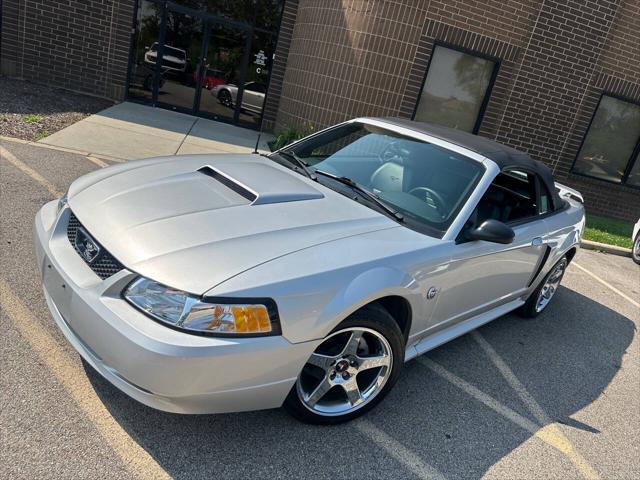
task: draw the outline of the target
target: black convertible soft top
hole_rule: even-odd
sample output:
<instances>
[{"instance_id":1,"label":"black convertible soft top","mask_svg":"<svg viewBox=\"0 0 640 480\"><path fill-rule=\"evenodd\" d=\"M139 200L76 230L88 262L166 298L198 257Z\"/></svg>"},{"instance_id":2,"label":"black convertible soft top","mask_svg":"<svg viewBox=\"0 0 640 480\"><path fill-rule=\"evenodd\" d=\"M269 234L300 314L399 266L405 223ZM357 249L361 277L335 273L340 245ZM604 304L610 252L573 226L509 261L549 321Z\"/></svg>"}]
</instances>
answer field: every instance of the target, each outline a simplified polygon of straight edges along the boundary
<instances>
[{"instance_id":1,"label":"black convertible soft top","mask_svg":"<svg viewBox=\"0 0 640 480\"><path fill-rule=\"evenodd\" d=\"M537 174L545 184L553 199L554 210L560 209L564 202L559 197L551 170L544 164L531 158L528 154L486 138L455 129L430 123L418 122L406 119L394 117L380 118L384 122L406 128L438 138L475 152L495 162L501 170L513 168L520 168Z\"/></svg>"}]
</instances>

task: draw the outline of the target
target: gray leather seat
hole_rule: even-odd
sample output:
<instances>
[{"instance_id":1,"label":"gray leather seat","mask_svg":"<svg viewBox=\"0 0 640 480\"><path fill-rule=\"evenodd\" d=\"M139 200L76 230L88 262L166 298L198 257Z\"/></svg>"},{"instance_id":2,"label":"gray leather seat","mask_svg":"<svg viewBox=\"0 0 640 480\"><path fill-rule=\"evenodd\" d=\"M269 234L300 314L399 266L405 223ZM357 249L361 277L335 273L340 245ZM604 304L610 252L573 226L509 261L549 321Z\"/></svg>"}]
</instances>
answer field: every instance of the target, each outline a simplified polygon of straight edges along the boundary
<instances>
[{"instance_id":1,"label":"gray leather seat","mask_svg":"<svg viewBox=\"0 0 640 480\"><path fill-rule=\"evenodd\" d=\"M405 167L399 163L391 162L387 162L380 166L376 170L371 176L370 185L373 191L384 192L399 192L403 191L403 185L405 174Z\"/></svg>"},{"instance_id":2,"label":"gray leather seat","mask_svg":"<svg viewBox=\"0 0 640 480\"><path fill-rule=\"evenodd\" d=\"M480 201L476 209L477 213L477 220L479 224L488 219L498 220L504 222L508 221L512 209L510 205L506 204L506 197L503 192L494 187L490 187Z\"/></svg>"}]
</instances>

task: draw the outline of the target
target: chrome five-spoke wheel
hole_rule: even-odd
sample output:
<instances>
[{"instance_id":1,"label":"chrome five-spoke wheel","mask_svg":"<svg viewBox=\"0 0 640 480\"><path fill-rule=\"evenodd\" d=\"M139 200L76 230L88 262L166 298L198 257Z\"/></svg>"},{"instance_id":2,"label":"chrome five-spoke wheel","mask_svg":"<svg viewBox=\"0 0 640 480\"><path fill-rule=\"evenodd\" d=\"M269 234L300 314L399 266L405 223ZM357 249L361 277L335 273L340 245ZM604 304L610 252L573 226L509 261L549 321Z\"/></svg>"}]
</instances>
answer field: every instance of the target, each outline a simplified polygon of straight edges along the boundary
<instances>
[{"instance_id":1,"label":"chrome five-spoke wheel","mask_svg":"<svg viewBox=\"0 0 640 480\"><path fill-rule=\"evenodd\" d=\"M536 312L540 312L545 309L557 290L561 281L568 263L565 257L554 266L554 267L547 277L538 295L536 306Z\"/></svg>"},{"instance_id":2,"label":"chrome five-spoke wheel","mask_svg":"<svg viewBox=\"0 0 640 480\"><path fill-rule=\"evenodd\" d=\"M327 337L311 356L302 371L296 384L297 394L303 405L314 413L323 416L332 416L349 414L361 408L373 399L383 388L389 377L393 363L393 353L388 341L378 332L372 329L360 327L352 327L334 333Z\"/></svg>"},{"instance_id":3,"label":"chrome five-spoke wheel","mask_svg":"<svg viewBox=\"0 0 640 480\"><path fill-rule=\"evenodd\" d=\"M569 262L570 256L564 255L557 261L536 288L529 296L524 304L518 310L519 315L525 318L535 318L545 310L551 301L559 287Z\"/></svg>"}]
</instances>

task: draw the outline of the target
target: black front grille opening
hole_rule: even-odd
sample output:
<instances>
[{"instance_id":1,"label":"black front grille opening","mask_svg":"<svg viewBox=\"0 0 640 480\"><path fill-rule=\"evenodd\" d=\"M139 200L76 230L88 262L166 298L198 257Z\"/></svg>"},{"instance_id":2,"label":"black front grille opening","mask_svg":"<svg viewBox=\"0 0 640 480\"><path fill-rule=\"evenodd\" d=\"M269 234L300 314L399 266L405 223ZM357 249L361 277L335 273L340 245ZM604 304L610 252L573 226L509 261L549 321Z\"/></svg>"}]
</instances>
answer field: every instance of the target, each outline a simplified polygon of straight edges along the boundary
<instances>
[{"instance_id":1,"label":"black front grille opening","mask_svg":"<svg viewBox=\"0 0 640 480\"><path fill-rule=\"evenodd\" d=\"M76 239L78 228L80 227L84 228L75 215L71 211L67 231L67 236L72 246L80 256L97 276L104 280L124 269L124 266L119 262L101 245L94 239L93 240L98 246L100 249L100 253L97 258L91 262L87 262L85 258L81 256L76 244Z\"/></svg>"}]
</instances>

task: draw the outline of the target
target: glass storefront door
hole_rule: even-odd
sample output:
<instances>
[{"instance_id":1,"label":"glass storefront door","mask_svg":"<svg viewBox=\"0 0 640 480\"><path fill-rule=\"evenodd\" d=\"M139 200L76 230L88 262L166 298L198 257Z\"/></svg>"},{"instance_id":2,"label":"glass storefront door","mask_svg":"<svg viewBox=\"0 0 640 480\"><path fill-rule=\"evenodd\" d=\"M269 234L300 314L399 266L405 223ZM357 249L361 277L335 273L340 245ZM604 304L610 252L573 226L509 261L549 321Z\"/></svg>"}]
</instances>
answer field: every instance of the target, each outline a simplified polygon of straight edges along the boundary
<instances>
[{"instance_id":1,"label":"glass storefront door","mask_svg":"<svg viewBox=\"0 0 640 480\"><path fill-rule=\"evenodd\" d=\"M221 3L211 0L192 0L188 2L178 2L154 0L140 0L136 17L136 43L132 53L128 92L129 98L168 108L259 129L265 102L277 34L275 29L282 10L283 0L240 0L230 3ZM229 7L221 10L221 5Z\"/></svg>"},{"instance_id":2,"label":"glass storefront door","mask_svg":"<svg viewBox=\"0 0 640 480\"><path fill-rule=\"evenodd\" d=\"M242 102L242 108L245 115L240 118L240 123L252 127L259 127L262 116L270 74L272 61L275 48L275 36L268 32L254 31L250 47L250 51Z\"/></svg>"},{"instance_id":3,"label":"glass storefront door","mask_svg":"<svg viewBox=\"0 0 640 480\"><path fill-rule=\"evenodd\" d=\"M236 117L240 87L246 72L243 66L246 62L245 55L248 37L245 31L222 24L211 24L209 31L206 53L203 59L204 65L203 79L201 85L199 113L208 115L217 120L238 121Z\"/></svg>"},{"instance_id":4,"label":"glass storefront door","mask_svg":"<svg viewBox=\"0 0 640 480\"><path fill-rule=\"evenodd\" d=\"M174 107L184 111L193 109L194 105L197 81L197 72L199 67L204 31L204 24L201 18L170 7L167 9L164 33L164 46L161 64L161 77L158 88L157 101L161 106Z\"/></svg>"},{"instance_id":5,"label":"glass storefront door","mask_svg":"<svg viewBox=\"0 0 640 480\"><path fill-rule=\"evenodd\" d=\"M135 46L132 56L130 69L128 93L129 98L152 101L156 60L152 57L153 53L151 49L157 47L161 28L163 10L161 5L145 0L139 3L136 20L137 28Z\"/></svg>"},{"instance_id":6,"label":"glass storefront door","mask_svg":"<svg viewBox=\"0 0 640 480\"><path fill-rule=\"evenodd\" d=\"M215 119L225 119L248 127L258 128L261 120L267 91L275 41L274 34L260 31L248 32L221 24L215 24L211 26L205 59L206 69L200 97L199 112L209 114Z\"/></svg>"}]
</instances>

